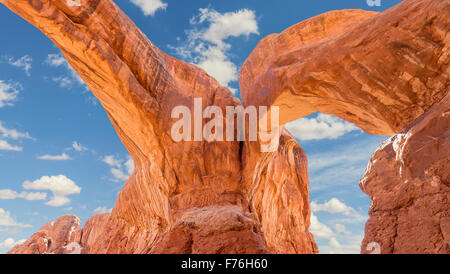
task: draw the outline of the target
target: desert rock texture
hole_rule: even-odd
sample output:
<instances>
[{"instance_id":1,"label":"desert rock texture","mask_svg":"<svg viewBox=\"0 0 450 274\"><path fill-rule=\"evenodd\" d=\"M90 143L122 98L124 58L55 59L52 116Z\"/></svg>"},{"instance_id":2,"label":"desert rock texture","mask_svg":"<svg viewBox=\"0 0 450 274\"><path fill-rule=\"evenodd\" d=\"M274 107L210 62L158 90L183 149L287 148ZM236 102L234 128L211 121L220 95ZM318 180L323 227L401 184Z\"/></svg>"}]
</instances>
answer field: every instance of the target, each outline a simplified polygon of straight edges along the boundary
<instances>
[{"instance_id":1,"label":"desert rock texture","mask_svg":"<svg viewBox=\"0 0 450 274\"><path fill-rule=\"evenodd\" d=\"M242 105L231 93L201 69L167 55L155 46L111 0L80 0L80 6L64 0L0 0L6 6L39 29L59 47L72 67L76 70L105 109L120 138L135 162L135 171L124 186L111 213L92 217L79 229L80 221L74 216L63 216L54 223L46 224L24 244L14 247L9 253L315 253L318 249L309 230L310 220L308 165L304 151L287 130L280 131L278 150L274 152L260 152L260 143L247 141L175 142L171 137L171 111L175 106L184 105L193 110L193 98L203 98L203 108L213 105L221 107ZM448 253L450 236L449 209L449 82L450 2L439 0L408 0L382 13L354 10L332 11L304 21L279 34L272 34L261 41L242 67L240 77L243 106L280 106L280 120L282 124L319 111L337 116L351 122L371 134L395 135L376 151L360 184L362 189L373 200L362 249L364 253L368 243L377 242L383 253Z\"/></svg>"}]
</instances>

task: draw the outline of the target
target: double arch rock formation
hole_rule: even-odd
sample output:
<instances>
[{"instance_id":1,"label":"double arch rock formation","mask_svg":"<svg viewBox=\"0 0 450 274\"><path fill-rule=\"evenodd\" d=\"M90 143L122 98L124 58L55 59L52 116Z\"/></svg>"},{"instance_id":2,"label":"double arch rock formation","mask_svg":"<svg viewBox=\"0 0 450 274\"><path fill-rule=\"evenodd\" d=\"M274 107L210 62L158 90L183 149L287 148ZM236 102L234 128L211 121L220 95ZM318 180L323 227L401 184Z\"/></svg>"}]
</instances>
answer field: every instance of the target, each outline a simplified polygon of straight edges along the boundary
<instances>
[{"instance_id":1,"label":"double arch rock formation","mask_svg":"<svg viewBox=\"0 0 450 274\"><path fill-rule=\"evenodd\" d=\"M120 138L135 162L135 170L124 186L111 213L93 216L81 229L76 216L66 216L44 226L26 242L13 248L11 253L98 253L317 253L318 249L310 232L309 186L306 154L286 129L281 132L278 150L271 153L260 153L258 142L174 142L170 136L172 122L171 111L177 104L193 108L193 98L202 98L204 107L214 105L221 107L242 105L239 100L201 69L167 55L156 47L111 0L80 0L80 6L64 0L0 0L6 6L39 29L59 47L70 64L80 75L105 109ZM354 10L332 11L304 21L279 34L272 34L261 41L242 67L240 77L243 105L268 106L279 105L282 124L317 111L335 115L353 123L368 133L389 135L400 133L376 152L360 185L373 201L362 250L371 242L379 243L383 253L418 252L449 252L449 113L448 109L450 2L437 0L408 0L382 13ZM427 224L428 230L415 231L409 225ZM423 204L434 200L434 211L430 212ZM421 156L423 161L415 161L415 155L421 146ZM398 202L386 206L387 195ZM420 241L432 239L426 247L420 248ZM415 243L411 234L422 233ZM406 172L398 176L398 165ZM406 188L404 180L411 182Z\"/></svg>"}]
</instances>

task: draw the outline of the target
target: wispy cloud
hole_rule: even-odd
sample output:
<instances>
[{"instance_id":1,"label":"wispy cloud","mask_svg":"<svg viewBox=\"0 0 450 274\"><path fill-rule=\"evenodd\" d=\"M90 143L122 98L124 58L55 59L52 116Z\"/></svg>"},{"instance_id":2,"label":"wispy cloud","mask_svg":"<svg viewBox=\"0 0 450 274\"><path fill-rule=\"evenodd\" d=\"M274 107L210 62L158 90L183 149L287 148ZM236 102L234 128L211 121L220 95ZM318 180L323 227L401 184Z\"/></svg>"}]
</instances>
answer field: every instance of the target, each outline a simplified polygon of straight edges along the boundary
<instances>
[{"instance_id":1,"label":"wispy cloud","mask_svg":"<svg viewBox=\"0 0 450 274\"><path fill-rule=\"evenodd\" d=\"M65 153L63 153L59 155L47 155L49 154L37 156L37 159L44 160L57 161L61 161L72 160L72 158L68 155Z\"/></svg>"},{"instance_id":2,"label":"wispy cloud","mask_svg":"<svg viewBox=\"0 0 450 274\"><path fill-rule=\"evenodd\" d=\"M7 211L2 208L0 208L0 227L12 227L27 228L32 227L32 226L28 224L20 223L16 222L12 217L9 211Z\"/></svg>"},{"instance_id":3,"label":"wispy cloud","mask_svg":"<svg viewBox=\"0 0 450 274\"><path fill-rule=\"evenodd\" d=\"M252 34L259 35L255 12L247 9L243 9L233 12L221 13L209 8L199 9L199 14L190 20L192 28L186 31L187 39L178 46L169 46L178 56L186 61L191 62L202 68L209 74L215 78L222 86L229 86L230 83L238 80L238 68L236 64L231 61L231 56L229 52L231 48L231 44L227 43L226 40L231 37L248 36Z\"/></svg>"},{"instance_id":4,"label":"wispy cloud","mask_svg":"<svg viewBox=\"0 0 450 274\"><path fill-rule=\"evenodd\" d=\"M89 149L76 141L75 140L72 144L72 148L76 151L79 152L83 152L88 150Z\"/></svg>"},{"instance_id":5,"label":"wispy cloud","mask_svg":"<svg viewBox=\"0 0 450 274\"><path fill-rule=\"evenodd\" d=\"M69 89L72 88L75 84L81 86L85 86L84 82L81 78L69 64L65 58L62 54L48 54L48 55L45 61L46 64L52 67L61 67L65 68L67 73L63 75L57 76L52 77L51 80L59 84L60 87Z\"/></svg>"},{"instance_id":6,"label":"wispy cloud","mask_svg":"<svg viewBox=\"0 0 450 274\"><path fill-rule=\"evenodd\" d=\"M2 121L0 121L0 137L5 138L16 140L21 139L34 139L28 134L30 133L24 133L19 131L15 129L9 129L4 126ZM10 144L8 141L0 139L0 150L13 151L22 151L23 149L22 147Z\"/></svg>"},{"instance_id":7,"label":"wispy cloud","mask_svg":"<svg viewBox=\"0 0 450 274\"><path fill-rule=\"evenodd\" d=\"M105 206L100 206L102 207L97 207L97 208L93 210L94 214L99 214L108 213L112 211L112 208L108 208Z\"/></svg>"},{"instance_id":8,"label":"wispy cloud","mask_svg":"<svg viewBox=\"0 0 450 274\"><path fill-rule=\"evenodd\" d=\"M19 193L15 191L8 189L4 189L0 190L0 200L9 200L14 199L21 198L32 201L35 200L44 200L47 198L47 194L42 192L23 192Z\"/></svg>"},{"instance_id":9,"label":"wispy cloud","mask_svg":"<svg viewBox=\"0 0 450 274\"><path fill-rule=\"evenodd\" d=\"M5 127L4 126L2 121L0 121L0 132L1 136L5 138L9 138L14 140L21 139L33 139L28 132L21 132L15 129L9 129Z\"/></svg>"},{"instance_id":10,"label":"wispy cloud","mask_svg":"<svg viewBox=\"0 0 450 274\"><path fill-rule=\"evenodd\" d=\"M17 83L5 83L4 81L0 80L0 108L4 107L5 106L12 106L14 101L16 101L18 95L20 90L22 89L21 85Z\"/></svg>"},{"instance_id":11,"label":"wispy cloud","mask_svg":"<svg viewBox=\"0 0 450 274\"><path fill-rule=\"evenodd\" d=\"M7 61L9 65L20 68L22 68L25 72L27 76L31 76L30 71L32 67L32 59L28 54L17 59L15 59L12 57L7 57Z\"/></svg>"},{"instance_id":12,"label":"wispy cloud","mask_svg":"<svg viewBox=\"0 0 450 274\"><path fill-rule=\"evenodd\" d=\"M131 157L128 156L127 160L123 160L116 157L112 155L109 155L102 158L102 161L111 167L110 170L111 175L113 176L112 181L119 182L123 182L127 180L131 175L134 169L134 162Z\"/></svg>"},{"instance_id":13,"label":"wispy cloud","mask_svg":"<svg viewBox=\"0 0 450 274\"><path fill-rule=\"evenodd\" d=\"M19 152L23 150L23 148L21 147L12 145L6 141L0 139L0 150L11 151L15 151Z\"/></svg>"}]
</instances>

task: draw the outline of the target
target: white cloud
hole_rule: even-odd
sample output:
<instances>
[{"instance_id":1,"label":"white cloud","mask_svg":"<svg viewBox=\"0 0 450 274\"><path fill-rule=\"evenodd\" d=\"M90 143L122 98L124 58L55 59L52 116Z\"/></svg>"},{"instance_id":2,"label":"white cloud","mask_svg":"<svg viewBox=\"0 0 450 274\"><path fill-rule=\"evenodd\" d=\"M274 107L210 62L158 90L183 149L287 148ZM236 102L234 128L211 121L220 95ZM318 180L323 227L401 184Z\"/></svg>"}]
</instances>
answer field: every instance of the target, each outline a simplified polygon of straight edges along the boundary
<instances>
[{"instance_id":1,"label":"white cloud","mask_svg":"<svg viewBox=\"0 0 450 274\"><path fill-rule=\"evenodd\" d=\"M125 166L129 175L131 175L133 172L135 167L133 159L129 156L128 155L128 159L125 163Z\"/></svg>"},{"instance_id":2,"label":"white cloud","mask_svg":"<svg viewBox=\"0 0 450 274\"><path fill-rule=\"evenodd\" d=\"M48 54L47 59L46 57L45 63L46 63L51 66L54 67L64 66L67 65L67 62L65 58L60 54Z\"/></svg>"},{"instance_id":3,"label":"white cloud","mask_svg":"<svg viewBox=\"0 0 450 274\"><path fill-rule=\"evenodd\" d=\"M317 217L312 212L310 220L311 222L310 228L310 232L314 235L314 237L319 239L324 238L328 239L335 235L331 228L324 224L319 221Z\"/></svg>"},{"instance_id":4,"label":"white cloud","mask_svg":"<svg viewBox=\"0 0 450 274\"><path fill-rule=\"evenodd\" d=\"M4 140L0 140L0 150L13 151L21 151L23 150L22 147L16 146L10 144L6 141Z\"/></svg>"},{"instance_id":5,"label":"white cloud","mask_svg":"<svg viewBox=\"0 0 450 274\"><path fill-rule=\"evenodd\" d=\"M55 77L52 77L51 80L59 84L60 87L65 88L70 88L75 84L81 85L81 86L85 85L84 81L82 79L70 65L62 54L48 54L47 59L46 57L45 63L52 67L63 67L67 70L68 74Z\"/></svg>"},{"instance_id":6,"label":"white cloud","mask_svg":"<svg viewBox=\"0 0 450 274\"><path fill-rule=\"evenodd\" d=\"M16 227L27 228L32 227L32 226L28 224L18 223L12 218L10 212L5 210L2 208L0 208L0 226L12 227Z\"/></svg>"},{"instance_id":7,"label":"white cloud","mask_svg":"<svg viewBox=\"0 0 450 274\"><path fill-rule=\"evenodd\" d=\"M22 57L16 60L15 61L13 57L10 57L7 59L8 63L9 64L16 67L22 68L25 72L27 76L30 76L30 71L32 67L32 59L30 56L26 55Z\"/></svg>"},{"instance_id":8,"label":"white cloud","mask_svg":"<svg viewBox=\"0 0 450 274\"><path fill-rule=\"evenodd\" d=\"M94 209L94 212L93 210L94 214L99 214L108 213L112 211L112 208L108 208L105 206L101 206L103 207L96 207L98 208Z\"/></svg>"},{"instance_id":9,"label":"white cloud","mask_svg":"<svg viewBox=\"0 0 450 274\"><path fill-rule=\"evenodd\" d=\"M13 106L12 102L16 100L18 95L21 88L22 87L18 84L10 84L3 82L5 81L0 80L0 108L6 106Z\"/></svg>"},{"instance_id":10,"label":"white cloud","mask_svg":"<svg viewBox=\"0 0 450 274\"><path fill-rule=\"evenodd\" d=\"M63 175L56 176L44 176L37 180L33 181L25 181L23 184L23 188L29 190L47 190L52 191L53 195L50 201L46 202L47 205L57 207L68 204L70 203L70 199L66 197L67 195L78 194L81 192L81 187L77 186L72 180Z\"/></svg>"},{"instance_id":11,"label":"white cloud","mask_svg":"<svg viewBox=\"0 0 450 274\"><path fill-rule=\"evenodd\" d=\"M315 240L319 247L319 253L324 254L358 254L360 251L360 245L363 237L360 235L354 235L347 230L345 226L338 223L334 225L335 231L325 224L320 222L317 217L312 212L311 217L311 222L310 231L314 236ZM346 244L341 244L341 241L345 243Z\"/></svg>"},{"instance_id":12,"label":"white cloud","mask_svg":"<svg viewBox=\"0 0 450 274\"><path fill-rule=\"evenodd\" d=\"M114 178L120 181L126 181L130 176L126 174L121 170L117 168L111 168L110 171Z\"/></svg>"},{"instance_id":13,"label":"white cloud","mask_svg":"<svg viewBox=\"0 0 450 274\"><path fill-rule=\"evenodd\" d=\"M340 200L336 198L333 198L328 201L322 204L320 204L315 201L311 202L311 210L314 212L324 211L330 213L335 214L337 213L342 214L346 216L350 216L359 218L363 217L353 208L340 201Z\"/></svg>"},{"instance_id":14,"label":"white cloud","mask_svg":"<svg viewBox=\"0 0 450 274\"><path fill-rule=\"evenodd\" d=\"M0 123L0 132L1 136L5 138L9 138L15 140L23 138L24 139L34 139L26 132L27 133L20 132L14 129L8 129L3 126L3 122L1 120Z\"/></svg>"},{"instance_id":15,"label":"white cloud","mask_svg":"<svg viewBox=\"0 0 450 274\"><path fill-rule=\"evenodd\" d=\"M301 118L295 121L286 124L286 128L297 138L303 141L314 140L331 139L335 139L340 137L347 133L352 131L359 130L354 124L349 123L334 116L319 113L316 118Z\"/></svg>"},{"instance_id":16,"label":"white cloud","mask_svg":"<svg viewBox=\"0 0 450 274\"><path fill-rule=\"evenodd\" d=\"M331 237L329 241L328 246L324 246L321 251L321 253L334 254L358 254L360 253L362 237L353 237L353 239L351 239L349 244L341 244L336 237Z\"/></svg>"},{"instance_id":17,"label":"white cloud","mask_svg":"<svg viewBox=\"0 0 450 274\"><path fill-rule=\"evenodd\" d=\"M23 133L18 131L14 129L8 129L3 126L3 122L1 120L0 122L0 136L4 138L9 138L15 140L23 138L26 139L34 139L27 133ZM0 138L0 150L15 151L23 151L22 147L13 145L6 141L7 140L1 140Z\"/></svg>"},{"instance_id":18,"label":"white cloud","mask_svg":"<svg viewBox=\"0 0 450 274\"><path fill-rule=\"evenodd\" d=\"M68 88L72 87L73 83L73 80L68 77L64 76L59 76L61 77L55 77L51 78L53 82L59 83L57 84L62 88Z\"/></svg>"},{"instance_id":19,"label":"white cloud","mask_svg":"<svg viewBox=\"0 0 450 274\"><path fill-rule=\"evenodd\" d=\"M45 155L37 156L37 159L43 160L47 160L58 161L72 160L72 158L68 155L65 153L60 154L62 155Z\"/></svg>"},{"instance_id":20,"label":"white cloud","mask_svg":"<svg viewBox=\"0 0 450 274\"><path fill-rule=\"evenodd\" d=\"M129 175L125 174L124 171L121 170L116 168L111 168L110 171L112 175L113 175L115 179L122 181L126 181L128 179Z\"/></svg>"},{"instance_id":21,"label":"white cloud","mask_svg":"<svg viewBox=\"0 0 450 274\"><path fill-rule=\"evenodd\" d=\"M47 194L42 192L23 192L19 193L15 191L8 189L4 189L0 190L0 200L7 200L21 198L28 200L45 200L47 196Z\"/></svg>"},{"instance_id":22,"label":"white cloud","mask_svg":"<svg viewBox=\"0 0 450 274\"><path fill-rule=\"evenodd\" d=\"M0 243L0 249L10 249L17 245L24 243L26 240L24 239L16 241L12 238L8 238L1 242Z\"/></svg>"},{"instance_id":23,"label":"white cloud","mask_svg":"<svg viewBox=\"0 0 450 274\"><path fill-rule=\"evenodd\" d=\"M127 180L131 175L134 170L134 162L133 160L129 155L127 161L124 162L122 159L118 159L112 155L108 155L108 156L103 157L102 161L107 164L111 167L110 172L113 177L112 180L116 182L122 182Z\"/></svg>"},{"instance_id":24,"label":"white cloud","mask_svg":"<svg viewBox=\"0 0 450 274\"><path fill-rule=\"evenodd\" d=\"M88 148L79 143L75 141L72 143L72 147L75 151L80 152L87 151L88 149Z\"/></svg>"},{"instance_id":25,"label":"white cloud","mask_svg":"<svg viewBox=\"0 0 450 274\"><path fill-rule=\"evenodd\" d=\"M156 12L158 9L164 10L167 8L168 4L163 2L160 0L130 0L133 4L139 7L146 16L151 15L153 16Z\"/></svg>"},{"instance_id":26,"label":"white cloud","mask_svg":"<svg viewBox=\"0 0 450 274\"><path fill-rule=\"evenodd\" d=\"M190 22L193 28L186 31L188 38L181 46L175 47L170 46L180 57L201 67L209 74L218 80L222 86L228 86L230 83L238 80L238 68L230 59L229 51L232 46L224 41L231 37L248 36L252 34L259 34L256 18L254 11L246 9L242 9L234 12L220 13L212 9L206 8L199 10L199 14L191 19ZM209 24L205 29L200 27L204 24Z\"/></svg>"},{"instance_id":27,"label":"white cloud","mask_svg":"<svg viewBox=\"0 0 450 274\"><path fill-rule=\"evenodd\" d=\"M109 166L114 167L120 168L121 166L121 161L117 159L112 155L107 155L109 156L105 156L102 160L104 162L109 165Z\"/></svg>"},{"instance_id":28,"label":"white cloud","mask_svg":"<svg viewBox=\"0 0 450 274\"><path fill-rule=\"evenodd\" d=\"M350 232L349 232L345 226L346 225L343 225L338 223L337 222L334 226L335 231L340 234L344 234L348 235L352 233Z\"/></svg>"}]
</instances>

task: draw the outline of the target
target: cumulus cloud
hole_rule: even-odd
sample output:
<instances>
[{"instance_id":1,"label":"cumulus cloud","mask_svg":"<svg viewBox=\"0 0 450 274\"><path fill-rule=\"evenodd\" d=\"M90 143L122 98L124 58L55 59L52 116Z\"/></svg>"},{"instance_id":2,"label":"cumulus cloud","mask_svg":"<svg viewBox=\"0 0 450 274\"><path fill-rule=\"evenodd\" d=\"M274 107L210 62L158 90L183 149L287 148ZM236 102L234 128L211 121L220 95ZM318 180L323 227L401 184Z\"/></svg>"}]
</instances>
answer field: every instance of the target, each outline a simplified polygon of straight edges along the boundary
<instances>
[{"instance_id":1,"label":"cumulus cloud","mask_svg":"<svg viewBox=\"0 0 450 274\"><path fill-rule=\"evenodd\" d=\"M63 175L59 175L57 176L44 176L37 180L33 181L25 181L23 184L23 188L29 190L50 190L53 194L50 201L45 203L50 206L57 207L65 205L70 203L70 199L66 196L74 194L79 194L82 188L77 185L70 179Z\"/></svg>"},{"instance_id":2,"label":"cumulus cloud","mask_svg":"<svg viewBox=\"0 0 450 274\"><path fill-rule=\"evenodd\" d=\"M4 81L0 80L0 108L1 108L5 106L12 106L14 101L16 100L18 95L21 88L21 87L18 83L13 84L9 83L5 83Z\"/></svg>"},{"instance_id":3,"label":"cumulus cloud","mask_svg":"<svg viewBox=\"0 0 450 274\"><path fill-rule=\"evenodd\" d=\"M22 68L25 72L27 76L31 76L30 71L32 67L32 59L30 56L26 55L16 60L12 57L8 57L7 60L8 64L19 68Z\"/></svg>"},{"instance_id":4,"label":"cumulus cloud","mask_svg":"<svg viewBox=\"0 0 450 274\"><path fill-rule=\"evenodd\" d=\"M24 239L16 241L12 238L8 238L1 242L0 243L0 249L10 249L17 245L24 243L26 240Z\"/></svg>"},{"instance_id":5,"label":"cumulus cloud","mask_svg":"<svg viewBox=\"0 0 450 274\"><path fill-rule=\"evenodd\" d=\"M202 68L209 74L218 80L222 86L228 86L230 83L238 80L238 69L235 63L232 62L229 52L232 45L226 42L227 38L244 36L247 37L252 34L259 35L256 17L254 11L246 9L242 9L234 12L221 13L209 8L199 9L199 14L190 20L192 28L186 31L188 38L178 47L168 46L181 58L193 63Z\"/></svg>"},{"instance_id":6,"label":"cumulus cloud","mask_svg":"<svg viewBox=\"0 0 450 274\"><path fill-rule=\"evenodd\" d=\"M103 207L97 207L97 208L93 210L94 214L99 214L108 213L112 211L112 208L108 208L105 206L101 206Z\"/></svg>"},{"instance_id":7,"label":"cumulus cloud","mask_svg":"<svg viewBox=\"0 0 450 274\"><path fill-rule=\"evenodd\" d=\"M27 224L19 223L14 220L11 216L10 212L5 210L2 208L0 208L0 228L1 226L10 227L14 227L27 228L32 227L31 225Z\"/></svg>"},{"instance_id":8,"label":"cumulus cloud","mask_svg":"<svg viewBox=\"0 0 450 274\"><path fill-rule=\"evenodd\" d=\"M70 65L62 54L48 54L47 59L46 57L45 63L52 67L64 67L68 74L52 77L51 80L59 84L60 87L65 88L71 88L75 84L82 86L86 85L82 79Z\"/></svg>"},{"instance_id":9,"label":"cumulus cloud","mask_svg":"<svg viewBox=\"0 0 450 274\"><path fill-rule=\"evenodd\" d=\"M79 143L75 141L72 143L72 147L75 151L80 152L87 151L88 149L88 148Z\"/></svg>"},{"instance_id":10,"label":"cumulus cloud","mask_svg":"<svg viewBox=\"0 0 450 274\"><path fill-rule=\"evenodd\" d=\"M363 237L360 235L354 235L349 231L348 231L344 225L337 223L334 226L335 231L325 224L319 221L316 215L315 216L312 212L310 220L311 220L310 231L313 235L319 247L319 252L323 254L358 254L360 251L361 242Z\"/></svg>"},{"instance_id":11,"label":"cumulus cloud","mask_svg":"<svg viewBox=\"0 0 450 274\"><path fill-rule=\"evenodd\" d=\"M328 201L323 203L324 204L320 204L315 201L314 200L311 204L311 210L314 212L324 211L330 213L335 214L337 213L342 214L346 216L350 216L359 218L363 217L353 208L340 201L340 200L336 198L333 198Z\"/></svg>"},{"instance_id":12,"label":"cumulus cloud","mask_svg":"<svg viewBox=\"0 0 450 274\"><path fill-rule=\"evenodd\" d=\"M42 192L23 192L19 193L15 191L8 189L2 189L4 190L0 190L0 200L9 200L13 199L22 198L28 200L44 200L47 198L47 194Z\"/></svg>"},{"instance_id":13,"label":"cumulus cloud","mask_svg":"<svg viewBox=\"0 0 450 274\"><path fill-rule=\"evenodd\" d=\"M167 8L168 4L160 0L130 0L133 4L139 7L146 16L151 15L153 16L156 12L158 10L164 10Z\"/></svg>"},{"instance_id":14,"label":"cumulus cloud","mask_svg":"<svg viewBox=\"0 0 450 274\"><path fill-rule=\"evenodd\" d=\"M68 155L65 153L63 153L59 155L45 155L37 156L37 159L43 160L60 161L72 160L72 158Z\"/></svg>"},{"instance_id":15,"label":"cumulus cloud","mask_svg":"<svg viewBox=\"0 0 450 274\"><path fill-rule=\"evenodd\" d=\"M352 131L359 130L354 124L349 123L334 116L319 113L316 118L301 118L295 121L286 124L286 128L297 138L303 141L314 140L331 139L335 139L340 137L347 133Z\"/></svg>"},{"instance_id":16,"label":"cumulus cloud","mask_svg":"<svg viewBox=\"0 0 450 274\"><path fill-rule=\"evenodd\" d=\"M319 221L317 217L313 214L311 214L311 218L310 219L311 223L310 227L310 231L314 236L314 237L319 239L324 238L330 238L335 235L331 228L324 224Z\"/></svg>"},{"instance_id":17,"label":"cumulus cloud","mask_svg":"<svg viewBox=\"0 0 450 274\"><path fill-rule=\"evenodd\" d=\"M125 161L121 159L119 159L112 155L108 155L108 156L103 157L102 161L110 166L110 172L113 177L112 180L116 182L122 182L127 180L131 175L134 170L134 162L131 157L128 156L127 160Z\"/></svg>"}]
</instances>

